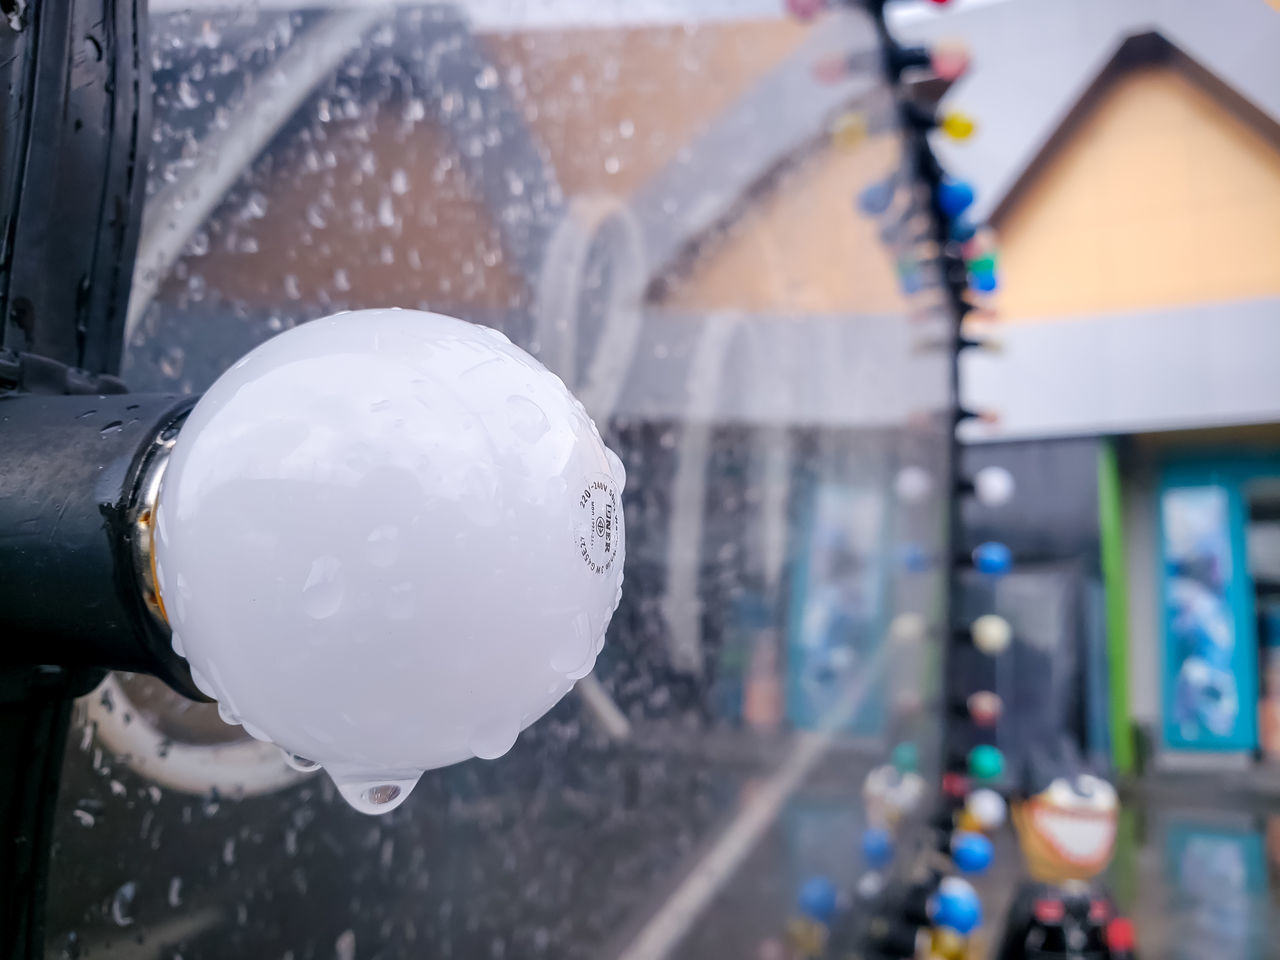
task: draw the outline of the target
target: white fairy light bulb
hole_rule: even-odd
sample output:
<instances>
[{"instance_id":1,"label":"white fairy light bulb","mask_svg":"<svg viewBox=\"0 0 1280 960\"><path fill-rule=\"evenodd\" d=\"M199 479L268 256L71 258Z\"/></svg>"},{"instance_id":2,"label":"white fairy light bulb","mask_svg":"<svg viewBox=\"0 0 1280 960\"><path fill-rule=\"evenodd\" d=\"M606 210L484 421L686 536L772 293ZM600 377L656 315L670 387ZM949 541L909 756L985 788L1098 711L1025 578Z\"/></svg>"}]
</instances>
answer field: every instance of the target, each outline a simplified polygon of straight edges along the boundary
<instances>
[{"instance_id":1,"label":"white fairy light bulb","mask_svg":"<svg viewBox=\"0 0 1280 960\"><path fill-rule=\"evenodd\" d=\"M989 832L998 829L1005 821L1007 814L1007 805L1003 798L996 792L986 788L981 788L973 792L966 798L965 809L972 817L981 830Z\"/></svg>"},{"instance_id":2,"label":"white fairy light bulb","mask_svg":"<svg viewBox=\"0 0 1280 960\"><path fill-rule=\"evenodd\" d=\"M625 544L621 500L625 470L562 381L497 331L437 314L396 310L363 310L309 322L261 345L228 370L198 402L178 436L160 488L155 538L156 580L178 653L186 657L199 688L218 701L224 718L281 747L296 765L323 766L354 808L376 814L400 805L423 771L471 758L497 758L592 669L620 595Z\"/></svg>"},{"instance_id":3,"label":"white fairy light bulb","mask_svg":"<svg viewBox=\"0 0 1280 960\"><path fill-rule=\"evenodd\" d=\"M924 500L932 493L933 483L930 474L924 469L918 466L910 465L899 470L894 481L895 491L899 499L904 502L914 504Z\"/></svg>"},{"instance_id":4,"label":"white fairy light bulb","mask_svg":"<svg viewBox=\"0 0 1280 960\"><path fill-rule=\"evenodd\" d=\"M1013 497L1015 490L1015 483L1012 473L1004 467L996 466L989 466L980 470L975 474L973 482L976 497L981 504L990 507L998 507L1007 504Z\"/></svg>"},{"instance_id":5,"label":"white fairy light bulb","mask_svg":"<svg viewBox=\"0 0 1280 960\"><path fill-rule=\"evenodd\" d=\"M971 625L971 635L976 647L985 654L993 656L1000 654L1008 648L1012 639L1012 629L1007 620L996 614L985 614L975 619Z\"/></svg>"}]
</instances>

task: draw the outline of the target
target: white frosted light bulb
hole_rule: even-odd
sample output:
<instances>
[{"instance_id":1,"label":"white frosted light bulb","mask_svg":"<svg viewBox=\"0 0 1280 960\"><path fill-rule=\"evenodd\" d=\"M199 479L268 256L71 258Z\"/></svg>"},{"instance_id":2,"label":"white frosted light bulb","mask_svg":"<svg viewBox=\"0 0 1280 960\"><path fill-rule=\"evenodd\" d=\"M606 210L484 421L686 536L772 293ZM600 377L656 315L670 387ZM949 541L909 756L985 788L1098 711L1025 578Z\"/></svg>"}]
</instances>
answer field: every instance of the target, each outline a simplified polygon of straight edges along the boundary
<instances>
[{"instance_id":1,"label":"white frosted light bulb","mask_svg":"<svg viewBox=\"0 0 1280 960\"><path fill-rule=\"evenodd\" d=\"M582 407L557 377L497 331L433 313L368 309L309 322L259 346L218 379L196 405L178 437L159 490L155 549L157 582L178 652L187 658L199 688L218 700L224 717L282 748L297 763L324 766L353 807L373 814L400 804L423 771L471 758L496 758L591 670L620 597L625 543L621 501L625 472Z\"/></svg>"},{"instance_id":2,"label":"white frosted light bulb","mask_svg":"<svg viewBox=\"0 0 1280 960\"><path fill-rule=\"evenodd\" d=\"M1007 804L998 793L986 788L977 789L967 797L965 808L984 831L992 831L999 828L1005 821L1007 813Z\"/></svg>"},{"instance_id":3,"label":"white frosted light bulb","mask_svg":"<svg viewBox=\"0 0 1280 960\"><path fill-rule=\"evenodd\" d=\"M1010 471L1000 466L989 466L978 471L973 479L975 495L981 504L992 507L1004 506L1012 499L1015 489L1015 481Z\"/></svg>"},{"instance_id":4,"label":"white frosted light bulb","mask_svg":"<svg viewBox=\"0 0 1280 960\"><path fill-rule=\"evenodd\" d=\"M986 614L975 619L971 625L971 633L975 646L985 654L994 656L1000 654L1009 647L1012 637L1012 629L1007 620L997 614Z\"/></svg>"},{"instance_id":5,"label":"white frosted light bulb","mask_svg":"<svg viewBox=\"0 0 1280 960\"><path fill-rule=\"evenodd\" d=\"M899 499L907 503L919 503L929 496L933 486L932 479L927 471L920 467L912 465L901 468L895 477L895 491Z\"/></svg>"}]
</instances>

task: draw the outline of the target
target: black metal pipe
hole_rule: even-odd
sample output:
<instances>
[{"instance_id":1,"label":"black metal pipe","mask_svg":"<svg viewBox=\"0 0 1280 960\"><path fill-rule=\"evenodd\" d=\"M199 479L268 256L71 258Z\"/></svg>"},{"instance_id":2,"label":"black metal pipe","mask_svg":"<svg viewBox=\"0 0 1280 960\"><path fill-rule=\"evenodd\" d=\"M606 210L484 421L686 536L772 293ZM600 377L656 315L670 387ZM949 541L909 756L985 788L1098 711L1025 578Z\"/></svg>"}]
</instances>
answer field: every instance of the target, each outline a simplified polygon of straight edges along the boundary
<instances>
[{"instance_id":1,"label":"black metal pipe","mask_svg":"<svg viewBox=\"0 0 1280 960\"><path fill-rule=\"evenodd\" d=\"M124 394L74 397L19 395L0 397L0 668L28 665L118 669L154 674L187 696L205 700L193 684L185 661L172 652L169 627L147 607L145 581L137 567L131 513L138 504L146 468L159 449L159 441L174 434L194 403L193 397Z\"/></svg>"}]
</instances>

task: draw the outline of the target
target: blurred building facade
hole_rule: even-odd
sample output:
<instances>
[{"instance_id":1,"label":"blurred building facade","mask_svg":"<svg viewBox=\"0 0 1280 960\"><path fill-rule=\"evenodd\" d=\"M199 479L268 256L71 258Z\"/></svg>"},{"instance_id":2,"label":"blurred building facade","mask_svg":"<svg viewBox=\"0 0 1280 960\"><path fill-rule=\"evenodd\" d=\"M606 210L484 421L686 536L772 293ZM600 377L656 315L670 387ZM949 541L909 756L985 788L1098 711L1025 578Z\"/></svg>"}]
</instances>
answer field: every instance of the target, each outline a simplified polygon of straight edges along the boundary
<instances>
[{"instance_id":1,"label":"blurred building facade","mask_svg":"<svg viewBox=\"0 0 1280 960\"><path fill-rule=\"evenodd\" d=\"M902 29L924 40L963 35L984 67L949 91L949 102L980 117L982 136L951 149L955 166L974 173L981 208L1000 235L1002 352L968 358L964 382L970 406L998 411L1000 422L974 428L969 437L990 460L1011 440L1024 461L1030 449L1070 446L1097 466L1093 501L1066 491L1079 471L1044 477L1024 495L1037 502L1075 503L1077 529L1095 531L1096 541L1059 535L1063 555L1086 557L1106 584L1106 682L1086 681L1108 721L1112 752L1121 769L1134 768L1134 741L1162 767L1248 768L1280 749L1280 669L1274 487L1280 468L1280 220L1280 63L1266 52L1280 42L1280 14L1260 0L1216 4L1088 1L1054 5L1006 1L961 6L948 21L915 11L902 14ZM1043 545L1056 540L1036 525L1054 526L1054 509L1003 534Z\"/></svg>"}]
</instances>

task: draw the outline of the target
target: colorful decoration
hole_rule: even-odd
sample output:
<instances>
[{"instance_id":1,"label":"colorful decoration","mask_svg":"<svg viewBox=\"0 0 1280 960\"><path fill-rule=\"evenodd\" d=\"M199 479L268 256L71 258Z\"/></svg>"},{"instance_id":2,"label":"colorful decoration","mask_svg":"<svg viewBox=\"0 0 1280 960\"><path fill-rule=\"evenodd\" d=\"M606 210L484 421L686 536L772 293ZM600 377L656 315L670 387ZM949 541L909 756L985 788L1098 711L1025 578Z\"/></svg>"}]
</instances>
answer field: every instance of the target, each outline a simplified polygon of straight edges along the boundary
<instances>
[{"instance_id":1,"label":"colorful decoration","mask_svg":"<svg viewBox=\"0 0 1280 960\"><path fill-rule=\"evenodd\" d=\"M987 728L994 727L998 721L1003 708L1003 702L999 695L990 691L979 691L970 695L967 701L967 707L971 718L978 727Z\"/></svg>"},{"instance_id":2,"label":"colorful decoration","mask_svg":"<svg viewBox=\"0 0 1280 960\"><path fill-rule=\"evenodd\" d=\"M971 273L988 272L994 274L996 267L996 256L993 250L978 254L967 260L966 265Z\"/></svg>"},{"instance_id":3,"label":"colorful decoration","mask_svg":"<svg viewBox=\"0 0 1280 960\"><path fill-rule=\"evenodd\" d=\"M905 741L896 745L891 752L891 763L900 773L912 773L918 771L918 749L915 743Z\"/></svg>"},{"instance_id":4,"label":"colorful decoration","mask_svg":"<svg viewBox=\"0 0 1280 960\"><path fill-rule=\"evenodd\" d=\"M969 270L969 282L972 289L982 293L991 293L997 289L998 283L995 271L975 270Z\"/></svg>"},{"instance_id":5,"label":"colorful decoration","mask_svg":"<svg viewBox=\"0 0 1280 960\"><path fill-rule=\"evenodd\" d=\"M816 875L809 878L801 887L797 897L797 905L802 916L825 924L831 919L837 907L838 895L835 887L830 880L823 876Z\"/></svg>"},{"instance_id":6,"label":"colorful decoration","mask_svg":"<svg viewBox=\"0 0 1280 960\"><path fill-rule=\"evenodd\" d=\"M886 866L892 861L893 853L893 842L892 837L888 830L882 827L869 827L863 832L862 847L864 858L869 867L878 869Z\"/></svg>"},{"instance_id":7,"label":"colorful decoration","mask_svg":"<svg viewBox=\"0 0 1280 960\"><path fill-rule=\"evenodd\" d=\"M925 780L916 773L904 773L887 764L871 769L863 784L863 795L867 819L870 824L892 830L904 816L914 811L925 796L926 790Z\"/></svg>"},{"instance_id":8,"label":"colorful decoration","mask_svg":"<svg viewBox=\"0 0 1280 960\"><path fill-rule=\"evenodd\" d=\"M970 776L979 781L986 782L997 780L1002 776L1004 769L1004 757L1000 750L992 745L984 744L972 748L968 756L968 767Z\"/></svg>"},{"instance_id":9,"label":"colorful decoration","mask_svg":"<svg viewBox=\"0 0 1280 960\"><path fill-rule=\"evenodd\" d=\"M955 877L946 877L940 883L937 891L930 899L927 910L930 922L936 927L946 928L962 935L970 934L982 921L982 912L980 900L974 888L965 880Z\"/></svg>"},{"instance_id":10,"label":"colorful decoration","mask_svg":"<svg viewBox=\"0 0 1280 960\"><path fill-rule=\"evenodd\" d=\"M868 870L859 880L855 888L855 892L858 898L865 901L873 900L884 889L885 881L883 874L875 870Z\"/></svg>"},{"instance_id":11,"label":"colorful decoration","mask_svg":"<svg viewBox=\"0 0 1280 960\"><path fill-rule=\"evenodd\" d=\"M851 112L840 115L833 124L830 134L832 146L838 149L848 150L856 147L865 141L869 130L867 118L864 113L856 112Z\"/></svg>"},{"instance_id":12,"label":"colorful decoration","mask_svg":"<svg viewBox=\"0 0 1280 960\"><path fill-rule=\"evenodd\" d=\"M949 217L954 218L960 215L971 206L975 198L975 194L971 185L964 181L946 177L937 187L937 202L942 213Z\"/></svg>"},{"instance_id":13,"label":"colorful decoration","mask_svg":"<svg viewBox=\"0 0 1280 960\"><path fill-rule=\"evenodd\" d=\"M967 797L963 814L971 819L977 829L987 833L993 832L1003 825L1007 817L1007 804L999 793L987 788L982 788L974 791Z\"/></svg>"},{"instance_id":14,"label":"colorful decoration","mask_svg":"<svg viewBox=\"0 0 1280 960\"><path fill-rule=\"evenodd\" d=\"M1029 957L1049 943L1073 944L1077 953L1105 960L1133 960L1132 926L1116 915L1115 907L1105 893L1093 886L1093 881L1107 867L1113 851L1118 805L1115 789L1106 781L1087 770L1072 742L1064 742L1056 749L1042 745L1031 751L1011 814L1031 879L1019 889L1010 908L998 957Z\"/></svg>"},{"instance_id":15,"label":"colorful decoration","mask_svg":"<svg viewBox=\"0 0 1280 960\"><path fill-rule=\"evenodd\" d=\"M971 239L976 234L977 230L976 226L966 218L962 216L953 217L950 227L949 234L952 240L956 242L963 243Z\"/></svg>"},{"instance_id":16,"label":"colorful decoration","mask_svg":"<svg viewBox=\"0 0 1280 960\"><path fill-rule=\"evenodd\" d=\"M981 469L973 477L974 493L979 502L988 507L1002 507L1012 500L1015 488L1015 482L1011 472L1001 466L989 466Z\"/></svg>"},{"instance_id":17,"label":"colorful decoration","mask_svg":"<svg viewBox=\"0 0 1280 960\"><path fill-rule=\"evenodd\" d=\"M859 193L857 203L859 210L863 213L870 216L878 216L886 212L892 203L896 185L892 178L887 180L873 183L867 186Z\"/></svg>"},{"instance_id":18,"label":"colorful decoration","mask_svg":"<svg viewBox=\"0 0 1280 960\"><path fill-rule=\"evenodd\" d=\"M971 60L970 52L963 42L952 40L945 40L935 43L930 52L930 67L938 78L949 83L957 80L968 70Z\"/></svg>"},{"instance_id":19,"label":"colorful decoration","mask_svg":"<svg viewBox=\"0 0 1280 960\"><path fill-rule=\"evenodd\" d=\"M824 923L805 917L799 917L790 919L787 929L787 940L791 951L788 960L819 960L825 952L829 931Z\"/></svg>"},{"instance_id":20,"label":"colorful decoration","mask_svg":"<svg viewBox=\"0 0 1280 960\"><path fill-rule=\"evenodd\" d=\"M986 614L975 619L971 625L971 635L975 646L985 654L994 656L1003 652L1009 647L1012 637L1012 628L1004 618L996 614Z\"/></svg>"},{"instance_id":21,"label":"colorful decoration","mask_svg":"<svg viewBox=\"0 0 1280 960\"><path fill-rule=\"evenodd\" d=\"M786 4L789 15L801 21L808 21L819 15L827 6L827 0L787 0Z\"/></svg>"},{"instance_id":22,"label":"colorful decoration","mask_svg":"<svg viewBox=\"0 0 1280 960\"><path fill-rule=\"evenodd\" d=\"M957 141L963 141L972 136L976 129L976 123L973 118L966 114L952 111L946 114L939 120L938 127L948 136Z\"/></svg>"},{"instance_id":23,"label":"colorful decoration","mask_svg":"<svg viewBox=\"0 0 1280 960\"><path fill-rule=\"evenodd\" d=\"M994 849L991 841L983 833L963 831L954 834L951 843L952 860L961 872L972 874L980 874L990 866L994 855Z\"/></svg>"},{"instance_id":24,"label":"colorful decoration","mask_svg":"<svg viewBox=\"0 0 1280 960\"><path fill-rule=\"evenodd\" d=\"M951 929L944 927L940 927L931 931L929 942L928 960L965 960L968 956L968 941L965 936Z\"/></svg>"},{"instance_id":25,"label":"colorful decoration","mask_svg":"<svg viewBox=\"0 0 1280 960\"><path fill-rule=\"evenodd\" d=\"M992 540L981 544L974 549L972 556L974 565L980 573L996 576L1008 573L1012 567L1012 553L1006 545Z\"/></svg>"},{"instance_id":26,"label":"colorful decoration","mask_svg":"<svg viewBox=\"0 0 1280 960\"><path fill-rule=\"evenodd\" d=\"M1118 805L1117 794L1109 782L1082 769L1069 749L1065 759L1055 759L1051 754L1041 753L1032 757L1023 787L1023 798L1013 806L1012 817L1029 871L1036 881L1053 884L1089 880L1101 873L1110 861L1114 845Z\"/></svg>"},{"instance_id":27,"label":"colorful decoration","mask_svg":"<svg viewBox=\"0 0 1280 960\"><path fill-rule=\"evenodd\" d=\"M944 795L957 799L965 797L969 789L969 779L963 774L951 770L942 774L941 787Z\"/></svg>"}]
</instances>

